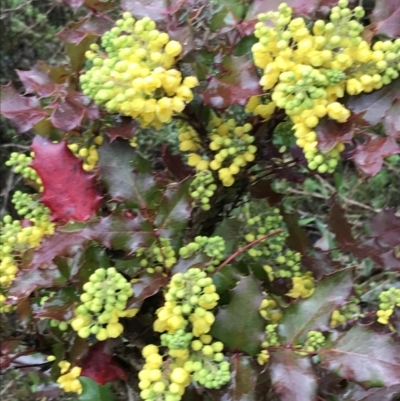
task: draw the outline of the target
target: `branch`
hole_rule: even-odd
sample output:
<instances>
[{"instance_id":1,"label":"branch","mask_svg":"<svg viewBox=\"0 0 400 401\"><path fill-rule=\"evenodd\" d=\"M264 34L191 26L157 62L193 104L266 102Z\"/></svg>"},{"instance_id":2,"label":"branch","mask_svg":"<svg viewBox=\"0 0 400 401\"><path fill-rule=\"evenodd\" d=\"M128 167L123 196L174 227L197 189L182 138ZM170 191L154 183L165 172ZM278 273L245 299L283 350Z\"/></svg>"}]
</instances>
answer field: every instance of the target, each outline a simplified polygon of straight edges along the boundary
<instances>
[{"instance_id":1,"label":"branch","mask_svg":"<svg viewBox=\"0 0 400 401\"><path fill-rule=\"evenodd\" d=\"M258 243L263 241L269 238L279 234L283 232L282 228L259 238L238 249L223 262L215 269L214 273L218 272L220 270L225 266L228 264L240 254Z\"/></svg>"}]
</instances>

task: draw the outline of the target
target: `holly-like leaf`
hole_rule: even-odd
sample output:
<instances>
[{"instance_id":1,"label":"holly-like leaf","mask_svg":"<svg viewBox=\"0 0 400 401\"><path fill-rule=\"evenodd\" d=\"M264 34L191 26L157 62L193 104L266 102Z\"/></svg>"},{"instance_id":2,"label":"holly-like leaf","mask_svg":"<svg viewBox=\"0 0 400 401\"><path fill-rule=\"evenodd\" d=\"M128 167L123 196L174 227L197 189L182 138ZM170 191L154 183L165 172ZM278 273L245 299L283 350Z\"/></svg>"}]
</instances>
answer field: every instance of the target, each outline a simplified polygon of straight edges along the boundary
<instances>
[{"instance_id":1,"label":"holly-like leaf","mask_svg":"<svg viewBox=\"0 0 400 401\"><path fill-rule=\"evenodd\" d=\"M145 273L139 277L137 281L133 283L133 287L132 285L134 295L129 300L127 304L127 309L132 308L140 308L144 300L154 295L160 291L160 288L162 288L169 282L169 278L158 273L151 274L149 273Z\"/></svg>"},{"instance_id":2,"label":"holly-like leaf","mask_svg":"<svg viewBox=\"0 0 400 401\"><path fill-rule=\"evenodd\" d=\"M331 8L337 5L337 0L295 0L291 2L291 6L294 8L297 13L304 15L311 16L317 11L325 15L329 13Z\"/></svg>"},{"instance_id":3,"label":"holly-like leaf","mask_svg":"<svg viewBox=\"0 0 400 401\"><path fill-rule=\"evenodd\" d=\"M21 96L15 89L11 82L7 85L0 87L0 111L3 116L9 119L16 129L18 133L23 133L31 129L40 121L48 117L47 112L42 109L36 96Z\"/></svg>"},{"instance_id":4,"label":"holly-like leaf","mask_svg":"<svg viewBox=\"0 0 400 401\"><path fill-rule=\"evenodd\" d=\"M193 170L184 163L180 154L172 154L168 146L166 144L162 149L162 159L164 164L168 170L178 181L182 181L192 175Z\"/></svg>"},{"instance_id":5,"label":"holly-like leaf","mask_svg":"<svg viewBox=\"0 0 400 401\"><path fill-rule=\"evenodd\" d=\"M229 400L234 401L250 401L255 400L255 388L257 380L257 373L259 373L254 366L254 361L249 357L239 354L231 356L232 376L232 380L228 390L223 392L229 394Z\"/></svg>"},{"instance_id":6,"label":"holly-like leaf","mask_svg":"<svg viewBox=\"0 0 400 401\"><path fill-rule=\"evenodd\" d=\"M192 205L192 200L189 194L190 179L183 182L170 184L167 189L163 194L163 199L157 211L158 212L156 217L154 223L162 237L175 238L179 236L185 229L187 225L193 208Z\"/></svg>"},{"instance_id":7,"label":"holly-like leaf","mask_svg":"<svg viewBox=\"0 0 400 401\"><path fill-rule=\"evenodd\" d=\"M34 251L30 257L28 256L26 261L22 264L33 269L39 268L44 269L51 267L53 261L56 256L72 256L76 253L78 249L81 249L86 241L86 239L73 233L63 232L57 232L52 235L44 237L41 243Z\"/></svg>"},{"instance_id":8,"label":"holly-like leaf","mask_svg":"<svg viewBox=\"0 0 400 401\"><path fill-rule=\"evenodd\" d=\"M315 401L317 392L317 378L314 373L312 364L310 358L301 357L289 349L269 353L271 357L270 368L272 385L275 391L279 396L281 401Z\"/></svg>"},{"instance_id":9,"label":"holly-like leaf","mask_svg":"<svg viewBox=\"0 0 400 401\"><path fill-rule=\"evenodd\" d=\"M400 346L390 334L379 334L374 332L366 327L361 327L355 326L348 331L342 334L331 344L328 349L321 350L320 354L322 366L334 372L347 380L354 381L367 388L397 385L400 381Z\"/></svg>"},{"instance_id":10,"label":"holly-like leaf","mask_svg":"<svg viewBox=\"0 0 400 401\"><path fill-rule=\"evenodd\" d=\"M53 82L49 74L50 68L44 63L39 61L31 70L26 71L16 70L19 78L23 84L25 88L26 93L37 94L40 98L44 97L48 97L52 95L57 91L61 89L63 85L59 85Z\"/></svg>"},{"instance_id":11,"label":"holly-like leaf","mask_svg":"<svg viewBox=\"0 0 400 401\"><path fill-rule=\"evenodd\" d=\"M35 290L41 288L60 287L65 284L66 280L61 273L58 268L44 270L40 269L24 270L19 272L8 291L7 303L14 305L18 303L22 299L27 297Z\"/></svg>"},{"instance_id":12,"label":"holly-like leaf","mask_svg":"<svg viewBox=\"0 0 400 401\"><path fill-rule=\"evenodd\" d=\"M323 119L318 125L315 130L317 134L318 140L318 147L321 152L325 153L331 151L339 142L344 143L348 143L352 140L354 133L354 127L351 122L343 123L339 123L333 120L329 119Z\"/></svg>"},{"instance_id":13,"label":"holly-like leaf","mask_svg":"<svg viewBox=\"0 0 400 401\"><path fill-rule=\"evenodd\" d=\"M110 350L107 342L100 342L90 347L88 354L82 362L82 370L80 376L87 377L96 382L97 384L102 385L120 379L127 380L127 374L121 367L112 355L112 350Z\"/></svg>"},{"instance_id":14,"label":"holly-like leaf","mask_svg":"<svg viewBox=\"0 0 400 401\"><path fill-rule=\"evenodd\" d=\"M381 34L386 35L391 38L398 38L400 35L400 0L377 0L375 3L375 9L371 15L371 19L375 24L375 29L377 34Z\"/></svg>"},{"instance_id":15,"label":"holly-like leaf","mask_svg":"<svg viewBox=\"0 0 400 401\"><path fill-rule=\"evenodd\" d=\"M117 121L112 127L108 127L104 130L109 139L109 142L112 143L116 138L131 139L134 137L136 131L139 127L138 123L134 120L127 118L123 117Z\"/></svg>"},{"instance_id":16,"label":"holly-like leaf","mask_svg":"<svg viewBox=\"0 0 400 401\"><path fill-rule=\"evenodd\" d=\"M399 119L400 111L400 101L396 101L387 112L385 115L383 122L385 130L386 135L390 137L396 138L400 138L400 117Z\"/></svg>"},{"instance_id":17,"label":"holly-like leaf","mask_svg":"<svg viewBox=\"0 0 400 401\"><path fill-rule=\"evenodd\" d=\"M399 97L400 80L396 80L390 85L386 85L380 89L369 93L361 94L357 96L350 96L346 105L352 112L351 121L361 126L374 126L381 122L392 105L395 99Z\"/></svg>"},{"instance_id":18,"label":"holly-like leaf","mask_svg":"<svg viewBox=\"0 0 400 401\"><path fill-rule=\"evenodd\" d=\"M82 393L77 400L80 401L116 401L114 396L110 389L110 385L108 384L101 386L91 379L87 377L80 377L79 379L82 385L82 389L83 389Z\"/></svg>"},{"instance_id":19,"label":"holly-like leaf","mask_svg":"<svg viewBox=\"0 0 400 401\"><path fill-rule=\"evenodd\" d=\"M358 143L357 147L353 155L353 159L357 166L366 174L370 176L376 175L381 169L383 163L383 159L390 156L400 153L400 149L399 145L393 137L383 137L375 135L367 136L366 142L362 143Z\"/></svg>"},{"instance_id":20,"label":"holly-like leaf","mask_svg":"<svg viewBox=\"0 0 400 401\"><path fill-rule=\"evenodd\" d=\"M79 297L74 288L70 287L66 287L59 290L59 292L48 300L34 313L37 318L46 318L55 319L61 321L68 321L74 316L73 309L75 302L79 301Z\"/></svg>"},{"instance_id":21,"label":"holly-like leaf","mask_svg":"<svg viewBox=\"0 0 400 401\"><path fill-rule=\"evenodd\" d=\"M161 196L161 188L156 182L152 173L151 164L138 156L133 148L127 145L126 141L120 140L116 140L111 143L105 141L99 149L100 160L99 165L102 178L106 184L109 194L114 201L129 201L135 204L138 208L145 207L152 208L159 204Z\"/></svg>"},{"instance_id":22,"label":"holly-like leaf","mask_svg":"<svg viewBox=\"0 0 400 401\"><path fill-rule=\"evenodd\" d=\"M264 335L265 321L261 317L258 311L260 305L263 297L259 281L252 275L241 279L239 283L231 292L231 298L230 302L226 308L222 308L217 312L215 323L213 324L211 334L222 342L228 347L233 350L242 350L250 355L254 355L260 350L260 343Z\"/></svg>"},{"instance_id":23,"label":"holly-like leaf","mask_svg":"<svg viewBox=\"0 0 400 401\"><path fill-rule=\"evenodd\" d=\"M47 206L51 211L51 216L54 221L67 221L71 220L82 221L86 221L95 215L100 204L101 198L95 186L95 179L93 175L83 170L82 165L82 161L75 157L68 147L66 142L54 143L46 138L36 136L33 141L31 148L35 153L35 157L31 166L34 168L42 180L44 188L41 199L41 202Z\"/></svg>"},{"instance_id":24,"label":"holly-like leaf","mask_svg":"<svg viewBox=\"0 0 400 401\"><path fill-rule=\"evenodd\" d=\"M284 312L283 317L279 325L279 334L282 341L286 344L296 344L299 340L299 338L305 336L309 330L317 330L324 331L329 329L329 323L332 312L339 307L346 303L351 293L353 287L352 276L351 272L347 270L335 273L322 279L316 285L314 294L309 298L299 300L287 308Z\"/></svg>"},{"instance_id":25,"label":"holly-like leaf","mask_svg":"<svg viewBox=\"0 0 400 401\"><path fill-rule=\"evenodd\" d=\"M153 232L153 228L151 224L139 214L138 216L130 217L123 215L115 214L102 218L97 222L89 224L80 234L83 238L95 240L104 246L108 248L127 251L131 253L135 252L139 247L142 247L154 241Z\"/></svg>"},{"instance_id":26,"label":"holly-like leaf","mask_svg":"<svg viewBox=\"0 0 400 401\"><path fill-rule=\"evenodd\" d=\"M375 238L380 246L385 246L391 248L393 248L400 244L400 217L396 215L394 208L387 210L383 210L372 218L369 222L370 232L370 236Z\"/></svg>"}]
</instances>

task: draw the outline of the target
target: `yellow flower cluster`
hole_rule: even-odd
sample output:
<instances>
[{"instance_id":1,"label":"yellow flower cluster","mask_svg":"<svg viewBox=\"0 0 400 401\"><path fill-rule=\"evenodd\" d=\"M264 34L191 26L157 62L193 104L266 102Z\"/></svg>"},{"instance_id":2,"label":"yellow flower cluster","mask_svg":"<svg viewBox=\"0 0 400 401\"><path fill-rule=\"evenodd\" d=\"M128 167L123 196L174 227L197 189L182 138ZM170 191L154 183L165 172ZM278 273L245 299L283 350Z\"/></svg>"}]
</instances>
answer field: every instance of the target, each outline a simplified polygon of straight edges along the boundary
<instances>
[{"instance_id":1,"label":"yellow flower cluster","mask_svg":"<svg viewBox=\"0 0 400 401\"><path fill-rule=\"evenodd\" d=\"M269 120L274 112L276 108L275 102L271 101L271 99L265 96L254 95L250 98L245 107L245 112L251 114L259 115L265 120Z\"/></svg>"},{"instance_id":2,"label":"yellow flower cluster","mask_svg":"<svg viewBox=\"0 0 400 401\"><path fill-rule=\"evenodd\" d=\"M131 285L116 269L111 267L107 269L99 268L89 277L89 281L82 286L84 291L80 297L82 304L75 309L75 316L71 322L71 327L76 331L81 338L86 338L93 334L99 341L103 341L109 338L116 338L122 334L124 327L118 320L123 317L133 317L138 313L138 308L126 309L127 299L134 294Z\"/></svg>"},{"instance_id":3,"label":"yellow flower cluster","mask_svg":"<svg viewBox=\"0 0 400 401\"><path fill-rule=\"evenodd\" d=\"M104 139L101 135L99 135L93 138L93 144L86 146L81 146L77 143L72 143L68 144L68 148L73 152L76 157L83 159L83 163L82 168L86 171L90 171L96 166L99 159L99 155L97 150L98 146L99 146L103 143Z\"/></svg>"},{"instance_id":4,"label":"yellow flower cluster","mask_svg":"<svg viewBox=\"0 0 400 401\"><path fill-rule=\"evenodd\" d=\"M370 92L383 86L399 76L400 62L400 40L375 43L372 48L361 36L364 27L357 20L365 15L362 7L357 7L353 10L348 9L348 0L340 0L338 6L331 9L330 22L326 23L322 20L317 20L310 31L306 21L301 17L293 18L292 9L282 2L277 11L258 15L259 22L255 25L255 35L259 40L252 48L255 65L264 71L260 83L264 90L270 93L272 103L283 109L293 122L297 145L303 149L311 169L317 169L321 173L334 171L340 153L345 147L340 142L329 152L321 154L318 149L318 142L315 128L322 117L328 117L341 123L348 120L350 113L338 100L344 96L346 92L351 95ZM269 112L264 111L255 99L251 98L246 108L254 113L268 116ZM267 26L264 21L271 21L274 27Z\"/></svg>"},{"instance_id":5,"label":"yellow flower cluster","mask_svg":"<svg viewBox=\"0 0 400 401\"><path fill-rule=\"evenodd\" d=\"M100 52L97 44L92 45L86 56L93 64L92 68L80 77L81 86L84 93L95 100L99 104L105 104L106 109L112 113L118 112L123 115L138 119L142 127L153 126L159 129L162 125L170 122L174 114L182 112L186 103L193 99L192 89L198 85L198 79L193 76L183 78L181 73L177 69L171 68L176 62L176 58L182 51L182 45L178 42L170 39L168 34L159 32L154 21L147 17L136 21L129 12L125 12L122 19L118 20L115 27L102 36L102 45L105 49L105 53Z\"/></svg>"},{"instance_id":6,"label":"yellow flower cluster","mask_svg":"<svg viewBox=\"0 0 400 401\"><path fill-rule=\"evenodd\" d=\"M269 320L274 324L278 322L282 317L282 313L275 300L269 297L265 294L266 296L262 301L259 308L259 312L262 317L267 320Z\"/></svg>"},{"instance_id":7,"label":"yellow flower cluster","mask_svg":"<svg viewBox=\"0 0 400 401\"><path fill-rule=\"evenodd\" d=\"M392 315L394 311L395 307L400 307L400 288L391 287L391 288L387 290L382 292L379 296L379 309L377 312L377 321L382 324L387 325L393 330L393 326L390 324L389 320Z\"/></svg>"},{"instance_id":8,"label":"yellow flower cluster","mask_svg":"<svg viewBox=\"0 0 400 401\"><path fill-rule=\"evenodd\" d=\"M292 277L292 288L286 295L293 298L307 298L311 296L314 292L315 288L314 281L313 277L311 273L306 273L305 275L298 277Z\"/></svg>"},{"instance_id":9,"label":"yellow flower cluster","mask_svg":"<svg viewBox=\"0 0 400 401\"><path fill-rule=\"evenodd\" d=\"M257 148L253 145L255 138L249 133L252 129L252 125L247 123L242 126L236 126L235 119L223 120L216 117L212 119L208 128L210 132L208 135L209 151L202 155L198 153L190 153L188 157L188 164L196 168L197 171L212 170L218 171L219 178L224 186L229 187L235 182L234 176L240 172L241 168L245 166L250 162L254 161ZM192 128L188 128L184 135L180 134L179 139L183 139L180 145L181 150L186 149L194 152L200 148L198 136ZM212 154L212 159L209 158Z\"/></svg>"},{"instance_id":10,"label":"yellow flower cluster","mask_svg":"<svg viewBox=\"0 0 400 401\"><path fill-rule=\"evenodd\" d=\"M179 401L183 395L186 387L190 384L190 375L188 371L183 368L186 359L177 357L172 363L168 365L167 369L163 369L163 359L158 350L157 346L151 344L143 348L142 354L145 359L145 363L142 369L139 373L139 387L141 390L140 397L145 400L150 399L152 400L159 395L163 394L163 399L167 399L173 401Z\"/></svg>"},{"instance_id":11,"label":"yellow flower cluster","mask_svg":"<svg viewBox=\"0 0 400 401\"><path fill-rule=\"evenodd\" d=\"M82 386L78 378L82 370L81 367L75 366L71 369L71 364L67 361L60 361L58 364L61 372L61 376L57 379L57 383L59 383L60 388L67 392L74 392L80 394L82 393Z\"/></svg>"},{"instance_id":12,"label":"yellow flower cluster","mask_svg":"<svg viewBox=\"0 0 400 401\"><path fill-rule=\"evenodd\" d=\"M0 250L0 287L8 288L14 279L18 271L16 259L16 255L30 248L36 247L41 243L42 239L45 235L53 235L55 225L49 221L49 214L44 215L25 220L26 226L22 226L21 221L17 220L12 220L11 216L5 216L0 224L1 241Z\"/></svg>"}]
</instances>

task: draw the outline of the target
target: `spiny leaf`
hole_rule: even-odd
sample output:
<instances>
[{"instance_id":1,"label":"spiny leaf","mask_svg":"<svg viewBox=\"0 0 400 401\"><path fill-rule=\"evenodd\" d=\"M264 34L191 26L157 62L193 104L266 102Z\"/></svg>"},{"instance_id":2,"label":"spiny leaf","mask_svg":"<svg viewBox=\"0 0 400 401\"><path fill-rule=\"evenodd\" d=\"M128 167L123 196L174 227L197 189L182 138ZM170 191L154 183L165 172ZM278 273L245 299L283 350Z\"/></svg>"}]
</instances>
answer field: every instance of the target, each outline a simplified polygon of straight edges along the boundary
<instances>
[{"instance_id":1,"label":"spiny leaf","mask_svg":"<svg viewBox=\"0 0 400 401\"><path fill-rule=\"evenodd\" d=\"M364 143L358 143L357 147L353 155L353 159L357 166L366 174L370 176L376 175L381 169L383 163L383 159L390 156L400 153L400 148L394 137L383 137L375 135L370 135Z\"/></svg>"},{"instance_id":2,"label":"spiny leaf","mask_svg":"<svg viewBox=\"0 0 400 401\"><path fill-rule=\"evenodd\" d=\"M322 279L322 280L316 283L315 292L310 298L299 300L287 308L284 312L283 317L279 325L279 334L285 344L294 344L304 337L309 330L318 330L323 331L329 329L329 323L332 311L346 303L351 293L353 287L352 276L351 272L348 270L335 273Z\"/></svg>"},{"instance_id":3,"label":"spiny leaf","mask_svg":"<svg viewBox=\"0 0 400 401\"><path fill-rule=\"evenodd\" d=\"M33 128L35 124L48 116L48 113L41 108L37 96L32 96L28 97L20 95L15 89L11 82L8 85L0 86L0 111L3 116L11 120L12 123L15 127L18 133L23 133Z\"/></svg>"},{"instance_id":4,"label":"spiny leaf","mask_svg":"<svg viewBox=\"0 0 400 401\"><path fill-rule=\"evenodd\" d=\"M87 377L80 377L79 379L82 385L83 390L81 396L76 400L81 401L115 401L115 398L113 394L110 389L110 386L107 384L103 386L98 385L95 381Z\"/></svg>"},{"instance_id":5,"label":"spiny leaf","mask_svg":"<svg viewBox=\"0 0 400 401\"><path fill-rule=\"evenodd\" d=\"M66 287L59 290L59 292L48 300L34 313L37 318L46 318L55 319L61 321L66 321L70 320L73 316L73 310L75 302L79 301L79 297L74 288L70 287Z\"/></svg>"},{"instance_id":6,"label":"spiny leaf","mask_svg":"<svg viewBox=\"0 0 400 401\"><path fill-rule=\"evenodd\" d=\"M190 179L183 182L170 184L167 189L163 194L163 199L157 211L157 215L154 222L161 236L168 238L175 238L181 234L187 226L192 209L192 201L189 193Z\"/></svg>"},{"instance_id":7,"label":"spiny leaf","mask_svg":"<svg viewBox=\"0 0 400 401\"><path fill-rule=\"evenodd\" d=\"M377 34L381 34L386 35L391 38L398 38L400 35L400 0L377 0L374 11L371 15L371 20L376 24L375 29Z\"/></svg>"},{"instance_id":8,"label":"spiny leaf","mask_svg":"<svg viewBox=\"0 0 400 401\"><path fill-rule=\"evenodd\" d=\"M148 17L157 22L164 20L168 14L168 4L170 3L165 0L151 0L144 2L140 0L121 0L120 6L124 11L128 11L132 13L134 17L139 19L144 17Z\"/></svg>"},{"instance_id":9,"label":"spiny leaf","mask_svg":"<svg viewBox=\"0 0 400 401\"><path fill-rule=\"evenodd\" d=\"M292 350L287 349L275 352L271 352L271 357L270 368L272 385L275 391L280 397L280 401L312 401L316 400L317 390L317 378L314 374L312 364L310 359L295 354Z\"/></svg>"},{"instance_id":10,"label":"spiny leaf","mask_svg":"<svg viewBox=\"0 0 400 401\"><path fill-rule=\"evenodd\" d=\"M331 151L339 142L344 143L348 143L352 140L354 133L354 127L351 122L343 123L339 123L333 120L329 119L323 119L318 125L315 130L317 134L318 140L318 147L321 152L325 153Z\"/></svg>"},{"instance_id":11,"label":"spiny leaf","mask_svg":"<svg viewBox=\"0 0 400 401\"><path fill-rule=\"evenodd\" d=\"M156 182L152 173L151 164L138 156L133 148L129 147L125 141L117 139L111 143L105 142L99 149L99 153L100 157L99 164L101 175L107 186L108 191L113 200L118 201L129 201L135 204L138 208L145 207L154 207L159 204L161 196L160 186Z\"/></svg>"},{"instance_id":12,"label":"spiny leaf","mask_svg":"<svg viewBox=\"0 0 400 401\"><path fill-rule=\"evenodd\" d=\"M334 372L347 380L354 381L368 388L373 387L379 387L397 385L400 381L400 345L394 341L393 335L376 333L366 327L361 327L355 326L347 332L343 333L326 349L320 351L321 362L322 366Z\"/></svg>"},{"instance_id":13,"label":"spiny leaf","mask_svg":"<svg viewBox=\"0 0 400 401\"><path fill-rule=\"evenodd\" d=\"M154 241L152 225L145 219L140 214L134 217L128 217L124 215L112 214L112 215L102 218L97 222L89 224L80 234L83 238L95 240L106 247L118 250L124 250L132 253L140 247L144 246L148 243Z\"/></svg>"},{"instance_id":14,"label":"spiny leaf","mask_svg":"<svg viewBox=\"0 0 400 401\"><path fill-rule=\"evenodd\" d=\"M263 297L259 281L252 275L242 278L238 285L231 291L231 300L227 307L218 311L215 322L212 328L211 334L220 340L228 347L233 350L241 350L251 355L255 355L259 350L264 331L265 321L261 317L258 311L260 305Z\"/></svg>"},{"instance_id":15,"label":"spiny leaf","mask_svg":"<svg viewBox=\"0 0 400 401\"><path fill-rule=\"evenodd\" d=\"M383 210L372 218L369 222L370 232L370 236L375 238L378 242L380 246L384 246L393 248L400 244L400 216L397 216L394 209L390 209L388 210Z\"/></svg>"},{"instance_id":16,"label":"spiny leaf","mask_svg":"<svg viewBox=\"0 0 400 401\"><path fill-rule=\"evenodd\" d=\"M82 169L82 161L75 157L72 152L68 149L66 142L54 143L46 138L36 136L33 141L31 148L35 153L35 157L31 166L36 170L42 181L44 188L41 199L41 202L47 206L51 211L51 216L54 221L67 221L71 220L82 221L86 221L96 214L101 198L95 186L95 179L93 175L87 172Z\"/></svg>"},{"instance_id":17,"label":"spiny leaf","mask_svg":"<svg viewBox=\"0 0 400 401\"><path fill-rule=\"evenodd\" d=\"M109 142L112 143L115 139L120 138L127 139L131 139L134 137L135 133L139 126L136 121L129 118L121 117L123 118L117 120L113 126L105 128L105 132L109 139Z\"/></svg>"}]
</instances>

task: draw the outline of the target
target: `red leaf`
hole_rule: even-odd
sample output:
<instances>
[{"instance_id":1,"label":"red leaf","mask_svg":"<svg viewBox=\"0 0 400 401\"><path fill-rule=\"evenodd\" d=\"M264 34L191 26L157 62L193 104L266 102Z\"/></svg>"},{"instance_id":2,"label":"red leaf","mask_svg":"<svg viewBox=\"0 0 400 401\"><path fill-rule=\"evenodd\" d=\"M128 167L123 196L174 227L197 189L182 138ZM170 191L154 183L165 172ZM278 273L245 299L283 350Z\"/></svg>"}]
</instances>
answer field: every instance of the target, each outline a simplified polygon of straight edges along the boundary
<instances>
[{"instance_id":1,"label":"red leaf","mask_svg":"<svg viewBox=\"0 0 400 401\"><path fill-rule=\"evenodd\" d=\"M84 109L66 100L59 103L57 103L51 116L51 121L54 127L58 128L63 131L68 132L81 125L82 120L85 113Z\"/></svg>"},{"instance_id":2,"label":"red leaf","mask_svg":"<svg viewBox=\"0 0 400 401\"><path fill-rule=\"evenodd\" d=\"M382 137L375 135L371 135L364 144L359 143L353 155L354 162L367 175L373 176L379 172L383 163L383 158L391 156L400 153L400 148L395 139L391 137Z\"/></svg>"},{"instance_id":3,"label":"red leaf","mask_svg":"<svg viewBox=\"0 0 400 401\"><path fill-rule=\"evenodd\" d=\"M304 15L309 15L307 16L313 15L317 11L325 15L329 13L331 8L337 5L337 0L294 0L291 5L297 13Z\"/></svg>"},{"instance_id":4,"label":"red leaf","mask_svg":"<svg viewBox=\"0 0 400 401\"><path fill-rule=\"evenodd\" d=\"M8 85L0 87L0 106L1 114L10 119L13 125L15 126L18 133L23 133L33 128L33 126L44 118L49 116L41 107L37 97L33 96L28 97L20 95L15 89L11 82Z\"/></svg>"},{"instance_id":5,"label":"red leaf","mask_svg":"<svg viewBox=\"0 0 400 401\"><path fill-rule=\"evenodd\" d=\"M164 20L168 14L168 2L165 0L149 0L145 2L138 0L121 0L120 6L124 11L128 11L132 13L135 17L139 19L144 17L148 17L157 22Z\"/></svg>"},{"instance_id":6,"label":"red leaf","mask_svg":"<svg viewBox=\"0 0 400 401\"><path fill-rule=\"evenodd\" d=\"M107 349L107 342L100 342L89 348L89 352L83 361L81 375L89 378L101 385L120 379L127 380L128 376L126 372L121 367Z\"/></svg>"},{"instance_id":7,"label":"red leaf","mask_svg":"<svg viewBox=\"0 0 400 401\"><path fill-rule=\"evenodd\" d=\"M91 218L96 214L101 198L95 186L95 177L82 169L82 161L76 158L68 148L65 141L58 143L53 143L48 139L36 135L31 147L35 153L35 157L31 166L36 170L43 183L44 189L41 200L42 203L49 207L53 221L66 221L70 220L85 221Z\"/></svg>"},{"instance_id":8,"label":"red leaf","mask_svg":"<svg viewBox=\"0 0 400 401\"><path fill-rule=\"evenodd\" d=\"M353 126L352 122L343 123L339 123L333 120L329 119L323 119L318 125L315 130L317 134L318 138L318 147L321 152L325 153L330 151L336 146L338 142L345 143L351 142L354 133Z\"/></svg>"},{"instance_id":9,"label":"red leaf","mask_svg":"<svg viewBox=\"0 0 400 401\"><path fill-rule=\"evenodd\" d=\"M193 170L185 164L182 160L181 156L179 154L173 155L167 145L163 145L162 152L162 159L164 164L174 177L180 181L182 181L192 175Z\"/></svg>"},{"instance_id":10,"label":"red leaf","mask_svg":"<svg viewBox=\"0 0 400 401\"><path fill-rule=\"evenodd\" d=\"M105 132L109 138L111 144L116 138L120 137L124 139L131 139L134 137L135 133L139 126L136 121L129 118L123 118L117 120L115 126L111 127L105 129Z\"/></svg>"},{"instance_id":11,"label":"red leaf","mask_svg":"<svg viewBox=\"0 0 400 401\"><path fill-rule=\"evenodd\" d=\"M371 15L371 19L376 25L376 34L383 34L388 36L391 38L396 38L400 36L400 0L377 0L375 8Z\"/></svg>"}]
</instances>

